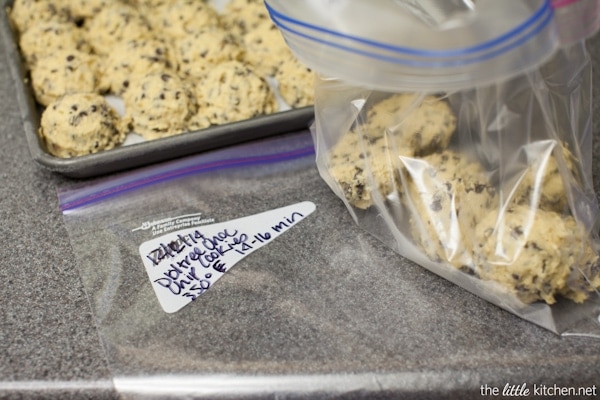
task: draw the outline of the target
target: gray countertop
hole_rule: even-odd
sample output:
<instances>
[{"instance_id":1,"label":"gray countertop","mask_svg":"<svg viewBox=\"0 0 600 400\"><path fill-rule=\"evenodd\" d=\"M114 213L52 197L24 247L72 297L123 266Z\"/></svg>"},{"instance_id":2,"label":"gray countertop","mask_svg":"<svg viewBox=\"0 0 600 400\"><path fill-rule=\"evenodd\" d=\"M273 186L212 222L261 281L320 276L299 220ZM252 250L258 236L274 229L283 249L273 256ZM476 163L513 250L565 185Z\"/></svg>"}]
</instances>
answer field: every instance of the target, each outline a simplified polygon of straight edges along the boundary
<instances>
[{"instance_id":1,"label":"gray countertop","mask_svg":"<svg viewBox=\"0 0 600 400\"><path fill-rule=\"evenodd\" d=\"M299 318L287 322L261 311L253 321L239 318L240 328L274 330L280 322L279 336L272 335L271 342L247 334L238 336L253 348L244 348L233 336L216 344L214 366L208 362L187 373L215 393L205 392L207 398L237 396L249 398L270 392L269 398L325 397L330 398L481 398L481 386L504 388L505 384L585 387L600 386L600 340L572 337L563 338L519 318L406 261L354 225L345 208L312 170L295 178L304 180L302 197L316 202L323 212L301 231L276 246L268 246L253 255L253 264L283 262L279 252L290 252L290 240L303 240L307 246L329 237L332 243L345 240L359 248L337 253L338 266L319 265L321 280L336 289L330 294L325 284L307 300L305 310L313 309L304 326L294 325ZM122 387L105 355L81 281L77 263L58 204L56 189L73 181L37 166L30 157L12 82L4 58L0 57L0 239L0 302L0 398L14 399L29 398L118 398ZM367 263L370 269L368 286L352 274L351 267L362 268ZM600 36L589 42L595 65L600 65ZM594 141L594 177L600 177L600 142ZM236 312L223 305L222 323L235 324ZM285 290L271 292L269 303L286 302ZM349 306L364 317L356 320L340 311ZM244 308L249 313L260 308L255 297ZM594 88L595 110L600 109L599 85ZM291 265L309 267L315 260L294 261ZM175 376L171 381L174 394L183 384ZM600 134L600 118L595 118L594 135ZM595 69L594 80L600 82L600 68ZM128 381L127 390L132 391L137 382ZM365 257L349 259L359 250ZM303 280L293 283L302 291ZM122 397L136 397L130 392Z\"/></svg>"}]
</instances>

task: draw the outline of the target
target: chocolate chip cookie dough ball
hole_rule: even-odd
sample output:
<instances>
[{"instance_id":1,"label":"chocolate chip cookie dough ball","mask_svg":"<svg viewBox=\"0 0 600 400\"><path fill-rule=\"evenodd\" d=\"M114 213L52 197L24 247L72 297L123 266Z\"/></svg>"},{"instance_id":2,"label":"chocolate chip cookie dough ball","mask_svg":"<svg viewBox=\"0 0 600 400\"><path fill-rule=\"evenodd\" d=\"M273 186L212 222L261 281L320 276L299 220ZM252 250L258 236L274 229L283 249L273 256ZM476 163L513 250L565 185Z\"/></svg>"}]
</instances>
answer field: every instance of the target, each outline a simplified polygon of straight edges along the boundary
<instances>
[{"instance_id":1,"label":"chocolate chip cookie dough ball","mask_svg":"<svg viewBox=\"0 0 600 400\"><path fill-rule=\"evenodd\" d=\"M277 110L277 105L275 95L265 79L254 72L249 66L237 61L230 61L219 64L209 71L203 84L197 85L195 92L199 107L199 113L207 118L212 125L217 125L249 119L260 115L269 114Z\"/></svg>"},{"instance_id":2,"label":"chocolate chip cookie dough ball","mask_svg":"<svg viewBox=\"0 0 600 400\"><path fill-rule=\"evenodd\" d=\"M590 247L591 243L575 220L569 216L565 217L551 211L533 210L527 206L517 206L490 213L482 219L476 231L476 237L479 241L475 247L475 259L479 267L480 277L485 280L494 281L526 303L541 301L551 304L556 303L556 296L562 294L570 296L575 300L582 301L586 294L570 283L579 266L597 264L597 253Z\"/></svg>"},{"instance_id":3,"label":"chocolate chip cookie dough ball","mask_svg":"<svg viewBox=\"0 0 600 400\"><path fill-rule=\"evenodd\" d=\"M109 92L117 95L121 95L127 90L130 85L132 80L147 74L165 72L174 74L177 69L177 64L172 49L169 44L162 40L152 37L147 37L125 41L116 44L112 51L105 59L101 73L101 86L106 87Z\"/></svg>"},{"instance_id":4,"label":"chocolate chip cookie dough ball","mask_svg":"<svg viewBox=\"0 0 600 400\"><path fill-rule=\"evenodd\" d=\"M175 0L159 5L156 7L148 10L147 17L155 30L166 37L172 39L185 37L209 26L214 26L219 24L218 13L211 3L195 0Z\"/></svg>"},{"instance_id":5,"label":"chocolate chip cookie dough ball","mask_svg":"<svg viewBox=\"0 0 600 400\"><path fill-rule=\"evenodd\" d=\"M219 15L221 23L227 30L237 36L242 37L246 34L264 23L271 23L271 20L263 0L231 0L225 5L223 12Z\"/></svg>"},{"instance_id":6,"label":"chocolate chip cookie dough ball","mask_svg":"<svg viewBox=\"0 0 600 400\"><path fill-rule=\"evenodd\" d=\"M42 114L39 134L46 144L48 151L56 157L65 158L75 157L113 148L123 142L125 137L118 113L113 109L109 105L101 95L94 93L76 93L64 96L49 104Z\"/></svg>"},{"instance_id":7,"label":"chocolate chip cookie dough ball","mask_svg":"<svg viewBox=\"0 0 600 400\"><path fill-rule=\"evenodd\" d=\"M176 74L163 72L145 75L131 82L129 89L123 93L123 98L126 112L124 118L130 130L149 140L176 135L185 131L188 119L193 115L196 109L195 101L184 83Z\"/></svg>"},{"instance_id":8,"label":"chocolate chip cookie dough ball","mask_svg":"<svg viewBox=\"0 0 600 400\"><path fill-rule=\"evenodd\" d=\"M534 208L555 211L560 213L568 210L568 198L567 193L569 186L564 184L570 180L577 181L576 160L567 147L552 140L529 143L525 149L527 166L517 184L514 200L516 204L527 204Z\"/></svg>"},{"instance_id":9,"label":"chocolate chip cookie dough ball","mask_svg":"<svg viewBox=\"0 0 600 400\"><path fill-rule=\"evenodd\" d=\"M148 38L153 36L153 32L148 21L135 7L118 2L113 2L107 7L100 9L102 10L91 18L87 19L83 27L85 32L85 36L92 47L97 54L106 56L111 53L114 47L120 43L132 40Z\"/></svg>"},{"instance_id":10,"label":"chocolate chip cookie dough ball","mask_svg":"<svg viewBox=\"0 0 600 400\"><path fill-rule=\"evenodd\" d=\"M264 76L274 76L279 68L283 58L287 53L289 49L279 29L270 21L261 24L249 31L243 36L243 40L246 50L245 59L254 69L258 73Z\"/></svg>"},{"instance_id":11,"label":"chocolate chip cookie dough ball","mask_svg":"<svg viewBox=\"0 0 600 400\"><path fill-rule=\"evenodd\" d=\"M315 73L309 68L302 64L289 51L286 57L282 57L282 61L278 68L275 78L278 85L279 92L285 102L292 108L297 108L314 105L314 85Z\"/></svg>"},{"instance_id":12,"label":"chocolate chip cookie dough ball","mask_svg":"<svg viewBox=\"0 0 600 400\"><path fill-rule=\"evenodd\" d=\"M23 33L31 27L39 23L54 20L65 22L69 21L70 17L65 6L66 0L15 0L10 10L9 15L10 20L19 32Z\"/></svg>"},{"instance_id":13,"label":"chocolate chip cookie dough ball","mask_svg":"<svg viewBox=\"0 0 600 400\"><path fill-rule=\"evenodd\" d=\"M582 303L599 290L600 290L600 264L598 256L599 251L595 245L591 235L588 237L585 232L578 231L581 238L582 245L580 247L581 254L578 259L579 264L570 268L570 273L566 286L559 291L560 295L577 303ZM568 220L575 224L573 219ZM574 229L581 228L575 225Z\"/></svg>"},{"instance_id":14,"label":"chocolate chip cookie dough ball","mask_svg":"<svg viewBox=\"0 0 600 400\"><path fill-rule=\"evenodd\" d=\"M84 38L84 36L78 27L74 23L55 20L42 21L32 26L28 29L20 36L19 45L21 52L25 59L26 66L30 69L35 65L38 59L50 56L61 50L65 50L80 51L86 53L90 52L91 48Z\"/></svg>"},{"instance_id":15,"label":"chocolate chip cookie dough ball","mask_svg":"<svg viewBox=\"0 0 600 400\"><path fill-rule=\"evenodd\" d=\"M242 61L244 54L244 50L233 35L222 28L218 26L210 26L181 38L173 39L174 51L179 67L179 74L185 79L195 79L204 78L209 70L215 67L217 64L228 61Z\"/></svg>"},{"instance_id":16,"label":"chocolate chip cookie dough ball","mask_svg":"<svg viewBox=\"0 0 600 400\"><path fill-rule=\"evenodd\" d=\"M66 94L81 92L95 92L99 90L98 60L95 56L83 52L63 49L57 51L53 54L39 60L31 71L32 86L36 100L41 104L45 106Z\"/></svg>"},{"instance_id":17,"label":"chocolate chip cookie dough ball","mask_svg":"<svg viewBox=\"0 0 600 400\"><path fill-rule=\"evenodd\" d=\"M381 135L372 135L368 132L360 133L356 130L351 130L343 135L335 145L329 155L328 170L332 178L338 185L345 199L352 205L360 209L367 209L373 205L375 196L379 195L384 198L400 189L396 178L399 165L385 138Z\"/></svg>"},{"instance_id":18,"label":"chocolate chip cookie dough ball","mask_svg":"<svg viewBox=\"0 0 600 400\"><path fill-rule=\"evenodd\" d=\"M413 239L429 258L437 262L447 263L468 273L478 274L473 262L471 250L473 245L474 234L477 222L499 206L496 188L491 182L487 173L481 165L464 154L451 150L444 151L420 158L402 157L405 191L403 199L410 211L410 226Z\"/></svg>"},{"instance_id":19,"label":"chocolate chip cookie dough ball","mask_svg":"<svg viewBox=\"0 0 600 400\"><path fill-rule=\"evenodd\" d=\"M333 179L340 187L346 200L357 208L366 209L373 204L374 192L379 193L382 198L398 191L399 173L401 166L399 156L411 157L436 150L443 150L448 144L456 126L456 120L450 109L444 101L428 96L418 102L413 94L399 94L375 104L365 112L365 122L357 125L351 130L344 134L332 148L329 156L328 169Z\"/></svg>"},{"instance_id":20,"label":"chocolate chip cookie dough ball","mask_svg":"<svg viewBox=\"0 0 600 400\"><path fill-rule=\"evenodd\" d=\"M402 93L393 95L379 102L367 111L364 129L375 134L382 135L386 132L390 132L396 139L396 145L402 148L412 149L412 154L419 155L425 155L447 147L452 136L456 129L457 121L447 102L430 95L420 95L409 93Z\"/></svg>"}]
</instances>

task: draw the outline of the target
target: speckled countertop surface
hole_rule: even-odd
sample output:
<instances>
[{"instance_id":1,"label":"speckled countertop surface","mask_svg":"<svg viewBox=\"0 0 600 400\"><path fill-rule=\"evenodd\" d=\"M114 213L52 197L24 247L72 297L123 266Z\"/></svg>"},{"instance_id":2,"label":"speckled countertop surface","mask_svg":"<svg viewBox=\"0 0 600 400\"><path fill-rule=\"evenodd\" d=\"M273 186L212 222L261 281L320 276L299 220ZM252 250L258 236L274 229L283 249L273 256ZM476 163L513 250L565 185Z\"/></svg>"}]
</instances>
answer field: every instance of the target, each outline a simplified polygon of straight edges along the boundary
<instances>
[{"instance_id":1,"label":"speckled countertop surface","mask_svg":"<svg viewBox=\"0 0 600 400\"><path fill-rule=\"evenodd\" d=\"M344 207L319 178L313 169L291 180L290 187L298 187L302 193L287 193L291 202L296 197L316 202L321 214L281 242L253 254L252 263L287 263L292 267L308 267L324 258L286 260L281 254L301 257L305 254L290 244L296 242L334 253L337 265L320 265L320 291L313 288L305 303L288 321L264 312L256 296L243 306L245 315L255 313L253 319L241 318L234 307L225 305L219 323L234 327L236 322L245 334L227 337L211 354L215 365L199 363L198 369L188 371L189 376L215 392L205 391L206 398L237 395L247 398L270 392L270 398L324 397L329 398L481 398L481 385L503 388L506 383L515 384L580 387L600 386L600 339L561 338L492 305L404 260L355 226ZM122 381L113 381L113 370L104 354L57 199L57 189L71 181L37 166L30 157L12 82L4 58L0 57L0 298L0 398L118 399ZM271 292L267 304L280 304L304 290L302 276L291 287ZM600 134L600 85L595 85L595 135ZM594 140L594 177L600 177L600 141ZM600 36L589 42L595 65L600 65ZM352 271L367 266L368 285ZM173 384L173 394L185 384L174 377L161 385ZM134 397L136 381L128 381L128 397ZM260 338L260 327L269 327L267 338ZM600 83L600 68L595 69L594 80ZM324 241L342 244L338 247L323 245ZM271 200L266 196L264 206L268 208ZM236 205L226 201L223 207Z\"/></svg>"}]
</instances>

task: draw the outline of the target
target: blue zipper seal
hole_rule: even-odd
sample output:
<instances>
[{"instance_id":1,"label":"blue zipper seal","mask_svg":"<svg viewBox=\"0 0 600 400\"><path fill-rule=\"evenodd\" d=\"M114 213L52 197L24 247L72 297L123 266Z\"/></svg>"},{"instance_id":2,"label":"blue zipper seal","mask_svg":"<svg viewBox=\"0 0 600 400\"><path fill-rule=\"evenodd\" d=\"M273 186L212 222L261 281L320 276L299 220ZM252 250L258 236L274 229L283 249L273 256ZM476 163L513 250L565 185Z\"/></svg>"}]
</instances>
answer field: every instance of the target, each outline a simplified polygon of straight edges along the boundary
<instances>
[{"instance_id":1,"label":"blue zipper seal","mask_svg":"<svg viewBox=\"0 0 600 400\"><path fill-rule=\"evenodd\" d=\"M388 62L416 67L455 67L485 61L507 52L522 45L543 30L553 20L554 10L551 6L550 0L546 0L529 18L518 26L498 37L474 46L459 49L438 51L418 49L400 46L396 46L338 32L289 17L274 9L266 0L265 5L273 21L280 29L293 35L307 39L311 41L352 53L358 54L363 56ZM383 50L400 56L385 55L365 50L361 50L351 46L320 38L311 34L300 32L296 27L324 34L349 42L358 44L362 46L371 47L375 50ZM466 56L470 57L444 61L411 60L404 57L411 56L426 58L453 58Z\"/></svg>"}]
</instances>

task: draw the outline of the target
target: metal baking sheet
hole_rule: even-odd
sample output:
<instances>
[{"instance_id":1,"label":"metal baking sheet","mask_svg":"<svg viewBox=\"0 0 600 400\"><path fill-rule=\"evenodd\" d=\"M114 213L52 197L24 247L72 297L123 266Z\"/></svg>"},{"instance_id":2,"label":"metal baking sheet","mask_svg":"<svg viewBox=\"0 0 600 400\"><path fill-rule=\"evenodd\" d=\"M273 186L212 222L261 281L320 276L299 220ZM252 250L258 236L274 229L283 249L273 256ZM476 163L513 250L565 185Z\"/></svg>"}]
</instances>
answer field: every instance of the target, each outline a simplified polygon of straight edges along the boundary
<instances>
[{"instance_id":1,"label":"metal baking sheet","mask_svg":"<svg viewBox=\"0 0 600 400\"><path fill-rule=\"evenodd\" d=\"M6 56L16 87L17 101L22 114L24 129L31 155L35 162L52 171L74 178L88 178L151 164L226 146L307 128L314 119L314 107L306 107L278 112L243 121L231 123L154 140L125 145L93 154L67 159L55 157L47 152L44 143L37 134L39 127L42 109L35 101L29 79L19 51L16 32L12 29L7 12L14 0L0 0L2 7L0 14L0 36L6 50Z\"/></svg>"}]
</instances>

